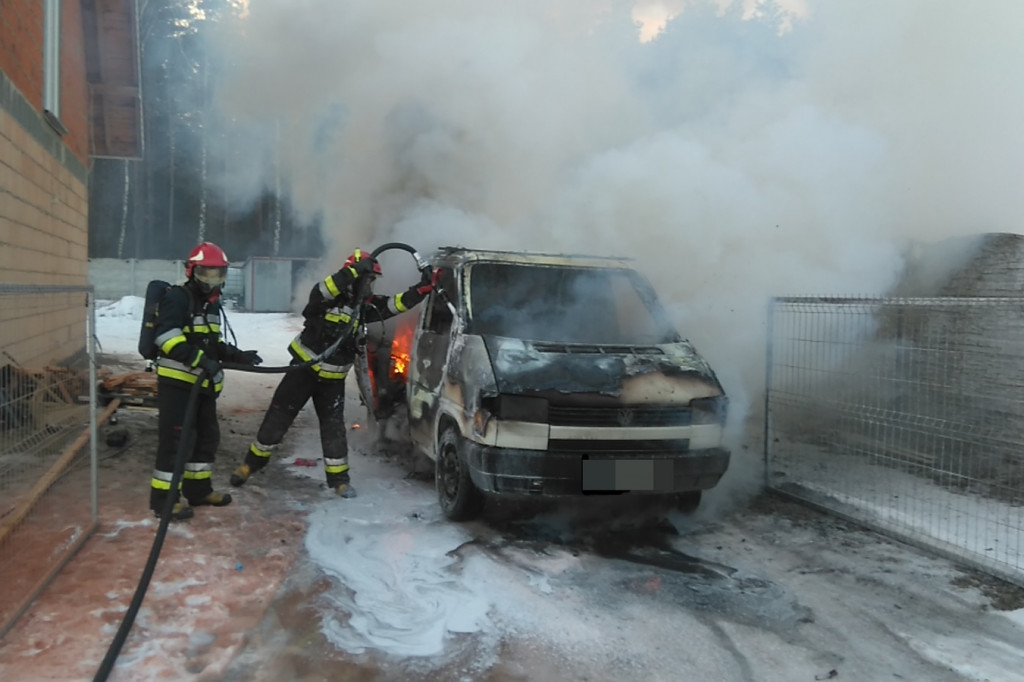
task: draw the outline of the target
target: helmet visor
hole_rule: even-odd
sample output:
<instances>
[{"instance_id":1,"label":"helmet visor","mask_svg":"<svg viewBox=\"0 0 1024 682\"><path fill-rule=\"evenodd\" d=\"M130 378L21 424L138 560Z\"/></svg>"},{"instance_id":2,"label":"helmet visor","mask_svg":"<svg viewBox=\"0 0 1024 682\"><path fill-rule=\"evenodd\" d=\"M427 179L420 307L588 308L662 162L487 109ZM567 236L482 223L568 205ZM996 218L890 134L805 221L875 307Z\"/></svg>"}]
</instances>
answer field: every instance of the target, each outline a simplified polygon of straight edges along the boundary
<instances>
[{"instance_id":1,"label":"helmet visor","mask_svg":"<svg viewBox=\"0 0 1024 682\"><path fill-rule=\"evenodd\" d=\"M211 288L222 288L226 281L227 271L227 266L215 267L197 265L194 269L193 274L197 281Z\"/></svg>"}]
</instances>

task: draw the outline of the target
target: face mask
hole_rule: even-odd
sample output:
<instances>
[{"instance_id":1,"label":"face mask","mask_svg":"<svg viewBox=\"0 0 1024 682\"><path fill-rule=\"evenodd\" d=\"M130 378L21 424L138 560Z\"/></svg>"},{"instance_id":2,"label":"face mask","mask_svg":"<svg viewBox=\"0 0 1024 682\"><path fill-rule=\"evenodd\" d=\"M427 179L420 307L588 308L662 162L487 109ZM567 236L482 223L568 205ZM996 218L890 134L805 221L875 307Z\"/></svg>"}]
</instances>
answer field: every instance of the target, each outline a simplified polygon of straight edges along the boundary
<instances>
[{"instance_id":1,"label":"face mask","mask_svg":"<svg viewBox=\"0 0 1024 682\"><path fill-rule=\"evenodd\" d=\"M226 266L219 267L195 266L193 270L193 277L199 284L202 290L207 293L214 290L223 287L226 281L227 270Z\"/></svg>"}]
</instances>

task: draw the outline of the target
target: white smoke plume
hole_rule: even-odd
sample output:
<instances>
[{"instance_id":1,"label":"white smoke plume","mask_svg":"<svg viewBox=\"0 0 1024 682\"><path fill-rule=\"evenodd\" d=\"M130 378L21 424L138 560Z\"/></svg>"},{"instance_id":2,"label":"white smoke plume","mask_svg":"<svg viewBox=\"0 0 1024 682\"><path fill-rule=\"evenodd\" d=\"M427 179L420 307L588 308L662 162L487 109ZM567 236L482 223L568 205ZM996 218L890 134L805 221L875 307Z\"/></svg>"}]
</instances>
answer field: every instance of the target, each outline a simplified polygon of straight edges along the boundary
<instances>
[{"instance_id":1,"label":"white smoke plume","mask_svg":"<svg viewBox=\"0 0 1024 682\"><path fill-rule=\"evenodd\" d=\"M1024 209L1024 40L1024 4L1016 0L716 0L583 0L491 2L476 0L251 0L248 12L216 37L233 66L218 92L223 114L262 135L266 150L253 144L248 172L237 174L232 191L244 195L272 185L274 160L298 212L322 217L334 261L357 247L404 240L425 253L441 245L633 256L668 303L680 330L710 359L739 410L757 399L763 372L766 303L773 294L881 294L897 280L907 244L981 232L1016 232Z\"/></svg>"}]
</instances>

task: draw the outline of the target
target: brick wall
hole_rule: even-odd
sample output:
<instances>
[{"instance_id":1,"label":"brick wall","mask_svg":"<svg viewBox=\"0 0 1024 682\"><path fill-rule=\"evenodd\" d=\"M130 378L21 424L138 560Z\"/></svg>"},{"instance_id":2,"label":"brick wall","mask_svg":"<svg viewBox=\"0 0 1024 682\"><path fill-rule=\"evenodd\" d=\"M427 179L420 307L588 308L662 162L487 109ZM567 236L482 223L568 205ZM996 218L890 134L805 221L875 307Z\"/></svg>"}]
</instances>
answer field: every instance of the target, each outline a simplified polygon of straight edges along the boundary
<instances>
[{"instance_id":1,"label":"brick wall","mask_svg":"<svg viewBox=\"0 0 1024 682\"><path fill-rule=\"evenodd\" d=\"M86 343L86 295L84 291L23 292L8 292L0 284L0 369L9 364L28 370L41 370L46 367L65 364L76 364L82 359Z\"/></svg>"},{"instance_id":2,"label":"brick wall","mask_svg":"<svg viewBox=\"0 0 1024 682\"><path fill-rule=\"evenodd\" d=\"M88 276L87 234L88 198L87 186L41 145L4 110L0 109L0 209L0 280L12 283L37 284L86 285Z\"/></svg>"},{"instance_id":3,"label":"brick wall","mask_svg":"<svg viewBox=\"0 0 1024 682\"><path fill-rule=\"evenodd\" d=\"M83 286L88 285L88 87L86 78L81 3L76 0L62 1L61 98L60 121L69 131L62 137L43 118L43 0L0 0L0 155L0 284ZM0 313L0 348L17 358L19 362L56 363L80 352L85 344L85 317L84 293L56 303L47 299L52 295L6 297Z\"/></svg>"},{"instance_id":4,"label":"brick wall","mask_svg":"<svg viewBox=\"0 0 1024 682\"><path fill-rule=\"evenodd\" d=\"M37 110L42 107L43 73L42 65L43 17L42 0L3 0L0 16L0 68L11 80L26 98Z\"/></svg>"},{"instance_id":5,"label":"brick wall","mask_svg":"<svg viewBox=\"0 0 1024 682\"><path fill-rule=\"evenodd\" d=\"M40 144L4 110L0 107L0 283L81 286L88 285L87 230L87 186ZM80 296L77 305L59 305L33 320L24 319L23 314L27 309L38 310L38 298L8 299L0 315L0 347L19 359L46 349L45 356L38 361L45 364L59 362L80 351L85 343L85 300Z\"/></svg>"},{"instance_id":6,"label":"brick wall","mask_svg":"<svg viewBox=\"0 0 1024 682\"><path fill-rule=\"evenodd\" d=\"M43 0L1 0L0 10L0 69L35 110L41 111L43 102ZM83 165L88 163L88 84L86 78L81 3L74 0L63 0L62 5L61 30L61 121L68 131L62 140Z\"/></svg>"},{"instance_id":7,"label":"brick wall","mask_svg":"<svg viewBox=\"0 0 1024 682\"><path fill-rule=\"evenodd\" d=\"M64 141L75 156L86 166L89 162L89 93L86 75L85 56L81 3L77 1L62 0L61 99L61 120L69 132L64 137Z\"/></svg>"}]
</instances>

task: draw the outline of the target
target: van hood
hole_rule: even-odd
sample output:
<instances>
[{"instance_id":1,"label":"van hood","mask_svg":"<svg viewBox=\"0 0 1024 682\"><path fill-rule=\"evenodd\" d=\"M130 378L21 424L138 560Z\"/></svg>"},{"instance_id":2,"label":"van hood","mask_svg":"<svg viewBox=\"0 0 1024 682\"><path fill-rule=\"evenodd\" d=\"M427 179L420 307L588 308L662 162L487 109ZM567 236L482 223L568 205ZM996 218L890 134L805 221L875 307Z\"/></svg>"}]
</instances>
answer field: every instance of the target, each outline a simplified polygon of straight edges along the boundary
<instances>
[{"instance_id":1,"label":"van hood","mask_svg":"<svg viewBox=\"0 0 1024 682\"><path fill-rule=\"evenodd\" d=\"M694 393L696 384L703 385L696 392L709 396L722 394L722 389L710 366L687 341L653 345L601 345L534 342L505 337L483 336L492 365L498 392L515 394L554 391L562 393L595 393L619 397L637 382L631 380L653 375L686 382L688 394ZM657 400L657 396L643 398L644 402Z\"/></svg>"}]
</instances>

